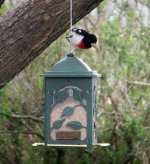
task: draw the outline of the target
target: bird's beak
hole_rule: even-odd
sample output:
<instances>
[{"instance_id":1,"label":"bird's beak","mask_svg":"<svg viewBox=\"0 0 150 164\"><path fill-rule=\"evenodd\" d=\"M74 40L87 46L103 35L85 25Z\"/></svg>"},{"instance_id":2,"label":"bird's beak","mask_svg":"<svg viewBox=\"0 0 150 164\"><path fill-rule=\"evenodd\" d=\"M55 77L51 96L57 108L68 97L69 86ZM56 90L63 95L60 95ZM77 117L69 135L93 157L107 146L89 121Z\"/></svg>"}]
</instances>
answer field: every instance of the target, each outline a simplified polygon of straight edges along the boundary
<instances>
[{"instance_id":1,"label":"bird's beak","mask_svg":"<svg viewBox=\"0 0 150 164\"><path fill-rule=\"evenodd\" d=\"M91 45L92 47L96 48L96 43L91 43Z\"/></svg>"},{"instance_id":2,"label":"bird's beak","mask_svg":"<svg viewBox=\"0 0 150 164\"><path fill-rule=\"evenodd\" d=\"M72 35L68 36L66 38L70 43L70 38L72 38Z\"/></svg>"}]
</instances>

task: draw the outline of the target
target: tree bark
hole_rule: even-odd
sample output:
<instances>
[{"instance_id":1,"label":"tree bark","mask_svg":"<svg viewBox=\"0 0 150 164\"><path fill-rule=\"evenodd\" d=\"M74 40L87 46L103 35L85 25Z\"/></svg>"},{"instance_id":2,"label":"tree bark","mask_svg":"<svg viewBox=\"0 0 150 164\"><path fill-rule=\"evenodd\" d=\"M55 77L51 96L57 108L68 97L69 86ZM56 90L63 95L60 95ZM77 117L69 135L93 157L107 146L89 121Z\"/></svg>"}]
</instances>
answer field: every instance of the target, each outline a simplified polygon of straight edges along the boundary
<instances>
[{"instance_id":1,"label":"tree bark","mask_svg":"<svg viewBox=\"0 0 150 164\"><path fill-rule=\"evenodd\" d=\"M29 63L43 51L53 42L69 28L69 0L24 0L11 11L0 17L0 88L6 85L9 81L13 79L15 75L25 68ZM85 16L92 10L100 4L104 0L73 0L73 23L75 23Z\"/></svg>"}]
</instances>

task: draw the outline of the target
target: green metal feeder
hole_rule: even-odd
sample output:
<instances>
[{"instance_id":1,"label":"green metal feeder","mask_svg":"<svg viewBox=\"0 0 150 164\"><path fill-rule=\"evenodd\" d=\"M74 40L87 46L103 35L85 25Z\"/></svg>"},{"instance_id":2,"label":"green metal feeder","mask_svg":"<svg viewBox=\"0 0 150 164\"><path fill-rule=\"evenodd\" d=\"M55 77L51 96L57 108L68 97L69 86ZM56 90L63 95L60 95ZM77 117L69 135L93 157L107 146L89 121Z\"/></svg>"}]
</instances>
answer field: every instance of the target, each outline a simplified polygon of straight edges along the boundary
<instances>
[{"instance_id":1,"label":"green metal feeder","mask_svg":"<svg viewBox=\"0 0 150 164\"><path fill-rule=\"evenodd\" d=\"M97 144L96 125L96 114L97 104L96 99L98 80L100 76L96 71L92 71L90 67L80 59L73 55L75 54L70 53L63 59L58 62L54 66L51 70L44 73L43 75L45 78L45 146L57 146L59 147L64 146L77 147L75 146L82 147L86 147L90 149Z\"/></svg>"}]
</instances>

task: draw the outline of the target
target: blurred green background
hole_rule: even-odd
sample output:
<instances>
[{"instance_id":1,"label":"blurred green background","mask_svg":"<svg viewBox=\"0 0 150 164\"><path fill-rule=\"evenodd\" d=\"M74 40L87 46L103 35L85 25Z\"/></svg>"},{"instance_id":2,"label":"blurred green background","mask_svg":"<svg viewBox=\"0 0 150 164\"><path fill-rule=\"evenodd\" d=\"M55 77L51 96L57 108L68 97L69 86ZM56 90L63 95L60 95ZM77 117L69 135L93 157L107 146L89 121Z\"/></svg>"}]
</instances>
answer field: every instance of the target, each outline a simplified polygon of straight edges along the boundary
<instances>
[{"instance_id":1,"label":"blurred green background","mask_svg":"<svg viewBox=\"0 0 150 164\"><path fill-rule=\"evenodd\" d=\"M40 74L49 69L58 61L64 57L69 51L69 44L65 38L68 33L68 31L50 46L24 70L18 75L4 88L0 92L0 164L31 164L35 163L40 164L126 164L150 164L150 1L142 0L105 0L101 5L80 21L73 26L77 28L82 28L94 34L98 37L98 42L95 49L78 51L77 56L84 60L92 69L97 71L102 74L98 95L98 111L97 115L98 121L98 142L106 142L110 143L110 147L97 147L92 151L82 148L51 148L47 150L43 147L32 147L32 142L44 142L44 84ZM18 4L20 0L7 0L0 10L0 15L4 14Z\"/></svg>"}]
</instances>

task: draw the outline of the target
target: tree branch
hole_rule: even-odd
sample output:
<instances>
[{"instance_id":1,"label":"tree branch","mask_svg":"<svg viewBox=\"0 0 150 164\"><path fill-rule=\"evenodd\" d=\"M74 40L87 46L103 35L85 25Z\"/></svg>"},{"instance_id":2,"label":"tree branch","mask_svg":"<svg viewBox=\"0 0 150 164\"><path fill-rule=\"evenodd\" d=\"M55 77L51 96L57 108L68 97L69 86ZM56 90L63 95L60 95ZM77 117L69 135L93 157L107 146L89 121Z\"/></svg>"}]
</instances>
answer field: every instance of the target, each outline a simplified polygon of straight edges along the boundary
<instances>
[{"instance_id":1,"label":"tree branch","mask_svg":"<svg viewBox=\"0 0 150 164\"><path fill-rule=\"evenodd\" d=\"M38 118L28 115L23 116L25 115L12 115L9 117L12 117L18 119L30 119L36 122L42 122L43 124L44 120L42 119Z\"/></svg>"},{"instance_id":2,"label":"tree branch","mask_svg":"<svg viewBox=\"0 0 150 164\"><path fill-rule=\"evenodd\" d=\"M146 86L150 86L150 83L146 83L135 81L131 81L127 80L126 82L130 84L139 85Z\"/></svg>"},{"instance_id":3,"label":"tree branch","mask_svg":"<svg viewBox=\"0 0 150 164\"><path fill-rule=\"evenodd\" d=\"M148 7L149 9L150 7L148 0L143 0L145 1L141 0L136 1L140 3L143 5Z\"/></svg>"},{"instance_id":4,"label":"tree branch","mask_svg":"<svg viewBox=\"0 0 150 164\"><path fill-rule=\"evenodd\" d=\"M0 131L0 133L6 133L13 134L17 134L21 133L19 134L30 135L36 135L42 139L44 139L44 136L36 132L31 132L33 131L29 132L31 131Z\"/></svg>"},{"instance_id":5,"label":"tree branch","mask_svg":"<svg viewBox=\"0 0 150 164\"><path fill-rule=\"evenodd\" d=\"M0 133L4 133L17 134L18 133L30 135L28 134L32 135L36 135L40 133L34 132L26 131L28 132L24 131L0 131Z\"/></svg>"},{"instance_id":6,"label":"tree branch","mask_svg":"<svg viewBox=\"0 0 150 164\"><path fill-rule=\"evenodd\" d=\"M20 4L16 6L16 8L0 17L0 88L4 87L9 81L13 79L15 75L25 68L35 58L40 54L53 42L57 39L68 29L70 24L69 21L69 0L61 0L57 1L51 0L23 0ZM73 0L73 24L81 19L88 14L104 0L88 0L84 1L78 0Z\"/></svg>"},{"instance_id":7,"label":"tree branch","mask_svg":"<svg viewBox=\"0 0 150 164\"><path fill-rule=\"evenodd\" d=\"M19 119L30 119L36 122L42 122L43 124L44 120L39 118L38 118L28 115L19 115L11 114L13 115L0 113L3 115L5 115L12 118Z\"/></svg>"}]
</instances>

